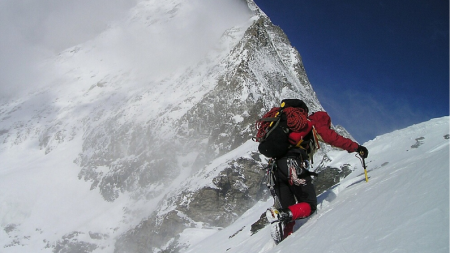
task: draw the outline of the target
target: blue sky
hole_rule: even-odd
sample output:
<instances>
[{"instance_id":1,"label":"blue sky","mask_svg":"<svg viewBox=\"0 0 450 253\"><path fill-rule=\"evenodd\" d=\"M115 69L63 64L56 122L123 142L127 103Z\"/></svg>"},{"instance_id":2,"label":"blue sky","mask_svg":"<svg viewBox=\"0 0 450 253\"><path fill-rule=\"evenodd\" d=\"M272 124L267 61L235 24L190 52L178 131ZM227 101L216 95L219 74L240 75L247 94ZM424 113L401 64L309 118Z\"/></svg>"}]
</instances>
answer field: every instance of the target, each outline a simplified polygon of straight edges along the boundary
<instances>
[{"instance_id":1,"label":"blue sky","mask_svg":"<svg viewBox=\"0 0 450 253\"><path fill-rule=\"evenodd\" d=\"M306 0L255 0L256 4L268 15L274 24L281 27L302 57L308 77L322 104L329 113L334 124L342 125L361 143L365 142L385 133L434 118L449 115L449 0L391 0L381 1L367 0L363 1L355 0L324 1Z\"/></svg>"}]
</instances>

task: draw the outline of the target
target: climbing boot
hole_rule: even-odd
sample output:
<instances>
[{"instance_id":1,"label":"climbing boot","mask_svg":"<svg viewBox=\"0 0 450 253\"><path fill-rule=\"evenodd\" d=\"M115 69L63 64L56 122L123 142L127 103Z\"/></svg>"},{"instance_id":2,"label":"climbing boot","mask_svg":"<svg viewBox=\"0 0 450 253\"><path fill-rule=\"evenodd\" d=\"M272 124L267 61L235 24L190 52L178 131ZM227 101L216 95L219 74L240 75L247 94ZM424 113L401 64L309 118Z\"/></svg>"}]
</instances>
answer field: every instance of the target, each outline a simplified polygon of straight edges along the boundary
<instances>
[{"instance_id":1,"label":"climbing boot","mask_svg":"<svg viewBox=\"0 0 450 253\"><path fill-rule=\"evenodd\" d=\"M266 217L269 223L272 223L277 221L284 222L288 222L292 220L292 213L289 208L278 209L274 207L270 207L272 208L268 208L266 212Z\"/></svg>"},{"instance_id":2,"label":"climbing boot","mask_svg":"<svg viewBox=\"0 0 450 253\"><path fill-rule=\"evenodd\" d=\"M273 239L276 244L280 243L284 238L284 230L287 222L291 221L292 219L292 214L290 210L288 208L284 209L277 209L273 207L270 207L266 212L266 217L271 227L271 235Z\"/></svg>"}]
</instances>

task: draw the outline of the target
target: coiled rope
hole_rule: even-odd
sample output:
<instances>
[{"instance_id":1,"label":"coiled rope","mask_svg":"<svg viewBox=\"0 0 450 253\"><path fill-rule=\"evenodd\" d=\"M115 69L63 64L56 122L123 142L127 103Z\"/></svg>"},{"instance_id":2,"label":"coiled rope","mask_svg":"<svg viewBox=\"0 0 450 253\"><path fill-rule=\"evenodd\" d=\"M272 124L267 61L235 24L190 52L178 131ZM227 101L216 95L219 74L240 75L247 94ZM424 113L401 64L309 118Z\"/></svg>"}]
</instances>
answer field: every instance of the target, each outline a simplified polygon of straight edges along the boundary
<instances>
[{"instance_id":1,"label":"coiled rope","mask_svg":"<svg viewBox=\"0 0 450 253\"><path fill-rule=\"evenodd\" d=\"M307 114L305 110L301 108L288 107L282 110L286 113L287 119L287 125L291 131L295 132L299 132L307 126Z\"/></svg>"},{"instance_id":2,"label":"coiled rope","mask_svg":"<svg viewBox=\"0 0 450 253\"><path fill-rule=\"evenodd\" d=\"M287 107L282 110L286 115L287 121L287 125L290 130L294 132L299 132L307 126L307 113L304 109L300 108L291 107ZM274 107L259 120L256 123L257 134L256 137L256 141L259 141L263 139L268 131L272 122L273 121L264 121L261 119L269 118L273 118L277 117L277 113L280 111L280 107Z\"/></svg>"}]
</instances>

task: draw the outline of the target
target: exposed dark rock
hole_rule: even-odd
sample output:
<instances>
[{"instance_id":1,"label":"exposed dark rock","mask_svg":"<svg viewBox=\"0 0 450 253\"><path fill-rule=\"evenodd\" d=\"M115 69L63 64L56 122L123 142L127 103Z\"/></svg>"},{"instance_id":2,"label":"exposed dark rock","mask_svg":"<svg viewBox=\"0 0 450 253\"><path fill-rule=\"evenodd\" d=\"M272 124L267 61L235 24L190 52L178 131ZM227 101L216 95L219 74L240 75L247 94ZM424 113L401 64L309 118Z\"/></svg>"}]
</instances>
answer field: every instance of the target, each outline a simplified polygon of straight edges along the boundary
<instances>
[{"instance_id":1,"label":"exposed dark rock","mask_svg":"<svg viewBox=\"0 0 450 253\"><path fill-rule=\"evenodd\" d=\"M415 139L416 141L417 142L410 147L412 148L417 148L423 144L425 142L422 140L426 139L424 137L420 137Z\"/></svg>"},{"instance_id":2,"label":"exposed dark rock","mask_svg":"<svg viewBox=\"0 0 450 253\"><path fill-rule=\"evenodd\" d=\"M53 252L54 253L89 253L95 250L98 246L94 244L86 242L80 241L77 238L79 234L83 234L80 232L73 232L73 233L66 235L62 237L62 240L59 240L54 247Z\"/></svg>"},{"instance_id":3,"label":"exposed dark rock","mask_svg":"<svg viewBox=\"0 0 450 253\"><path fill-rule=\"evenodd\" d=\"M115 252L148 252L148 248L160 248L167 244L168 240L175 238L186 228L195 226L195 222L202 222L205 226L224 227L230 224L252 206L259 200L267 197L266 187L264 183L264 172L261 168L261 164L252 159L246 158L240 158L235 161L228 162L228 167L221 171L213 180L214 187L204 187L194 192L190 192L189 189L181 194L174 197L171 201L175 202L176 210L174 210L162 215L156 215L142 222L135 228L131 230L121 237L117 242ZM179 248L173 243L169 252L176 252ZM184 199L189 199L189 203L185 203Z\"/></svg>"},{"instance_id":4,"label":"exposed dark rock","mask_svg":"<svg viewBox=\"0 0 450 253\"><path fill-rule=\"evenodd\" d=\"M236 161L230 163L229 167L223 170L213 181L215 187L205 187L196 192L191 196L189 205L179 207L184 213L194 220L204 222L213 226L217 226L222 227L228 225L264 196L266 188L264 184L264 173L258 163L253 160L244 158L241 158Z\"/></svg>"},{"instance_id":5,"label":"exposed dark rock","mask_svg":"<svg viewBox=\"0 0 450 253\"><path fill-rule=\"evenodd\" d=\"M318 177L316 177L313 181L314 184L316 189L316 194L319 195L334 185L338 183L343 179L349 175L352 171L350 168L350 165L344 165L340 168L337 168L327 167L323 170L318 173Z\"/></svg>"}]
</instances>

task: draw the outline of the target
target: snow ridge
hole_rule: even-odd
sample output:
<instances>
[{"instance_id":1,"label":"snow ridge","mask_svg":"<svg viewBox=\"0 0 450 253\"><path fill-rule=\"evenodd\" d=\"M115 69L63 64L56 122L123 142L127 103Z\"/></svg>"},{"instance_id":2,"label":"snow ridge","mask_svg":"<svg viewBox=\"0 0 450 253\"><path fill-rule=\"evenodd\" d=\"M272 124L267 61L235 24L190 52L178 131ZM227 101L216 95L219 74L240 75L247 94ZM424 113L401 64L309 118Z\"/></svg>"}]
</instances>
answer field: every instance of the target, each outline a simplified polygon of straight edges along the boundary
<instances>
[{"instance_id":1,"label":"snow ridge","mask_svg":"<svg viewBox=\"0 0 450 253\"><path fill-rule=\"evenodd\" d=\"M197 229L187 229L181 234L182 240L192 242L191 246L186 252L244 252L298 252L298 250L309 252L391 252L395 251L416 252L448 252L449 248L449 178L449 117L443 117L380 136L364 144L369 148L368 166L369 182L365 182L362 167L355 155L334 151L328 155L334 159L331 165L338 167L342 164L350 164L356 169L348 177L319 196L318 211L306 220L297 221L294 234L278 245L274 244L270 237L270 227L265 227L254 235L251 231L251 225L258 219L261 212L273 204L273 199L259 202L231 225L223 230Z\"/></svg>"}]
</instances>

